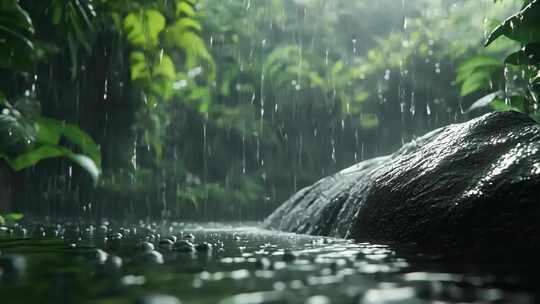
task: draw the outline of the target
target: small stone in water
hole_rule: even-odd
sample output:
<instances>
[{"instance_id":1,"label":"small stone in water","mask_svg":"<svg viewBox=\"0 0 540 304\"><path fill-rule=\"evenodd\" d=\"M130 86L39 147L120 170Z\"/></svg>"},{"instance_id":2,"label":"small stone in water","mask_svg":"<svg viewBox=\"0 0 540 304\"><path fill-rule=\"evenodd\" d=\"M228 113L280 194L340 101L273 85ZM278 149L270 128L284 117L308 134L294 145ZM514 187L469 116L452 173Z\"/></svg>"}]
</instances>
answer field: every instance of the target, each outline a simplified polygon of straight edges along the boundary
<instances>
[{"instance_id":1,"label":"small stone in water","mask_svg":"<svg viewBox=\"0 0 540 304\"><path fill-rule=\"evenodd\" d=\"M255 262L255 268L258 270L265 270L270 269L272 265L271 261L267 258L264 257L259 259Z\"/></svg>"},{"instance_id":2,"label":"small stone in water","mask_svg":"<svg viewBox=\"0 0 540 304\"><path fill-rule=\"evenodd\" d=\"M177 242L178 238L174 235L169 235L171 236L167 236L166 239L168 239L172 241L173 243Z\"/></svg>"},{"instance_id":3,"label":"small stone in water","mask_svg":"<svg viewBox=\"0 0 540 304\"><path fill-rule=\"evenodd\" d=\"M182 240L174 244L174 250L181 252L187 253L196 251L195 250L194 245L190 242L186 240Z\"/></svg>"},{"instance_id":4,"label":"small stone in water","mask_svg":"<svg viewBox=\"0 0 540 304\"><path fill-rule=\"evenodd\" d=\"M186 240L190 242L194 242L195 238L195 236L194 235L190 233L191 234L188 234L184 236L184 240Z\"/></svg>"},{"instance_id":5,"label":"small stone in water","mask_svg":"<svg viewBox=\"0 0 540 304\"><path fill-rule=\"evenodd\" d=\"M141 257L143 262L149 263L152 264L162 264L164 263L164 259L162 254L156 251L151 251L143 253Z\"/></svg>"},{"instance_id":6,"label":"small stone in water","mask_svg":"<svg viewBox=\"0 0 540 304\"><path fill-rule=\"evenodd\" d=\"M88 258L93 262L100 265L104 264L107 259L108 255L106 252L100 249L94 249L88 254Z\"/></svg>"},{"instance_id":7,"label":"small stone in water","mask_svg":"<svg viewBox=\"0 0 540 304\"><path fill-rule=\"evenodd\" d=\"M285 250L284 254L283 255L283 261L287 262L291 262L295 260L296 259L296 255L290 250Z\"/></svg>"},{"instance_id":8,"label":"small stone in water","mask_svg":"<svg viewBox=\"0 0 540 304\"><path fill-rule=\"evenodd\" d=\"M159 245L160 247L165 248L169 248L175 243L170 239L162 239L161 241L160 239Z\"/></svg>"},{"instance_id":9,"label":"small stone in water","mask_svg":"<svg viewBox=\"0 0 540 304\"><path fill-rule=\"evenodd\" d=\"M212 245L206 242L203 242L196 245L195 249L200 252L204 252L211 251L212 249Z\"/></svg>"},{"instance_id":10,"label":"small stone in water","mask_svg":"<svg viewBox=\"0 0 540 304\"><path fill-rule=\"evenodd\" d=\"M123 238L123 234L119 232L118 232L111 234L110 239L113 240L119 240Z\"/></svg>"},{"instance_id":11,"label":"small stone in water","mask_svg":"<svg viewBox=\"0 0 540 304\"><path fill-rule=\"evenodd\" d=\"M113 255L109 255L106 260L104 266L105 267L105 271L111 273L115 273L119 272L122 266L122 260L120 257Z\"/></svg>"},{"instance_id":12,"label":"small stone in water","mask_svg":"<svg viewBox=\"0 0 540 304\"><path fill-rule=\"evenodd\" d=\"M155 295L149 295L138 298L135 302L135 304L181 304L181 301L175 297L167 295L157 294L153 294Z\"/></svg>"},{"instance_id":13,"label":"small stone in water","mask_svg":"<svg viewBox=\"0 0 540 304\"><path fill-rule=\"evenodd\" d=\"M140 246L140 249L144 252L150 252L154 250L155 250L155 246L152 243L148 242L142 242Z\"/></svg>"},{"instance_id":14,"label":"small stone in water","mask_svg":"<svg viewBox=\"0 0 540 304\"><path fill-rule=\"evenodd\" d=\"M317 296L308 297L310 298L306 299L305 304L330 304L331 302L330 298L320 295L315 295Z\"/></svg>"}]
</instances>

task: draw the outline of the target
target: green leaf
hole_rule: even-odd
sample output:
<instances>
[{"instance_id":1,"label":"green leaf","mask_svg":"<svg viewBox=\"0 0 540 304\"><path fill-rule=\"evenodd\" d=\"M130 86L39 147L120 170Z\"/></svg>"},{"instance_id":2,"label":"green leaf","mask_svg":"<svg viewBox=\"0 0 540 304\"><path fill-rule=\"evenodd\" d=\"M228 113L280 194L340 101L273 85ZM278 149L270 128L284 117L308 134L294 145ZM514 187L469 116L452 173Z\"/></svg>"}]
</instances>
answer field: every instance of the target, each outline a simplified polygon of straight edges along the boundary
<instances>
[{"instance_id":1,"label":"green leaf","mask_svg":"<svg viewBox=\"0 0 540 304\"><path fill-rule=\"evenodd\" d=\"M34 45L32 41L32 37L34 30L31 19L27 13L18 5L18 1L14 0L2 0L0 3L0 68L13 69L19 71L29 71L32 67L32 57L34 49Z\"/></svg>"},{"instance_id":2,"label":"green leaf","mask_svg":"<svg viewBox=\"0 0 540 304\"><path fill-rule=\"evenodd\" d=\"M143 52L137 51L135 51L130 54L130 61L131 65L130 67L131 75L131 79L134 80L145 79L150 78L150 73L148 67L146 63L146 58Z\"/></svg>"},{"instance_id":3,"label":"green leaf","mask_svg":"<svg viewBox=\"0 0 540 304\"><path fill-rule=\"evenodd\" d=\"M511 39L524 43L540 42L540 0L534 0L520 11L507 19L490 34L485 44L486 48L494 41L503 35Z\"/></svg>"},{"instance_id":4,"label":"green leaf","mask_svg":"<svg viewBox=\"0 0 540 304\"><path fill-rule=\"evenodd\" d=\"M159 35L165 27L166 21L164 16L158 11L150 9L148 10L142 10L137 13L129 13L124 20L124 28L127 34L128 41L133 45L147 48L157 46L159 42Z\"/></svg>"},{"instance_id":5,"label":"green leaf","mask_svg":"<svg viewBox=\"0 0 540 304\"><path fill-rule=\"evenodd\" d=\"M162 76L170 80L174 80L176 77L176 73L174 64L171 58L167 55L163 55L163 56L160 63L155 67L153 72L154 76Z\"/></svg>"},{"instance_id":6,"label":"green leaf","mask_svg":"<svg viewBox=\"0 0 540 304\"><path fill-rule=\"evenodd\" d=\"M2 0L0 4L0 23L7 27L15 29L19 31L23 31L32 35L34 32L32 21L29 15L25 10L20 7L17 0Z\"/></svg>"},{"instance_id":7,"label":"green leaf","mask_svg":"<svg viewBox=\"0 0 540 304\"><path fill-rule=\"evenodd\" d=\"M499 59L487 56L481 55L480 56L476 56L470 59L459 65L457 72L457 81L462 82L466 80L474 71L480 68L490 68L492 69L503 68L504 65L501 63Z\"/></svg>"},{"instance_id":8,"label":"green leaf","mask_svg":"<svg viewBox=\"0 0 540 304\"><path fill-rule=\"evenodd\" d=\"M10 213L3 216L6 223L11 224L16 222L17 221L21 220L24 216L22 213Z\"/></svg>"},{"instance_id":9,"label":"green leaf","mask_svg":"<svg viewBox=\"0 0 540 304\"><path fill-rule=\"evenodd\" d=\"M483 70L477 70L467 78L465 80L462 85L461 92L460 91L461 96L466 96L482 88L489 86L490 75L489 70L481 69Z\"/></svg>"},{"instance_id":10,"label":"green leaf","mask_svg":"<svg viewBox=\"0 0 540 304\"><path fill-rule=\"evenodd\" d=\"M177 1L176 14L178 16L182 15L183 14L189 17L192 17L196 14L195 11L191 5L181 0L182 1Z\"/></svg>"},{"instance_id":11,"label":"green leaf","mask_svg":"<svg viewBox=\"0 0 540 304\"><path fill-rule=\"evenodd\" d=\"M14 171L18 171L32 166L45 159L59 157L64 157L71 160L80 166L89 173L93 180L97 182L100 174L100 170L94 161L85 155L76 154L66 148L52 145L44 145L19 156L14 159L7 159L6 161Z\"/></svg>"},{"instance_id":12,"label":"green leaf","mask_svg":"<svg viewBox=\"0 0 540 304\"><path fill-rule=\"evenodd\" d=\"M41 133L41 138L38 137L38 140L42 140L42 143L50 144L54 144L58 142L58 138L56 137L62 136L69 140L73 144L77 145L81 152L89 156L94 161L97 166L101 167L101 155L99 147L92 138L92 137L75 125L47 118L40 118L35 120L40 129L47 131Z\"/></svg>"},{"instance_id":13,"label":"green leaf","mask_svg":"<svg viewBox=\"0 0 540 304\"><path fill-rule=\"evenodd\" d=\"M35 139L35 135L32 128L24 123L22 120L17 118L11 114L0 114L0 154L4 155L8 157L13 157L21 153L25 153L33 147Z\"/></svg>"},{"instance_id":14,"label":"green leaf","mask_svg":"<svg viewBox=\"0 0 540 304\"><path fill-rule=\"evenodd\" d=\"M505 63L515 65L536 65L540 63L540 43L532 43L526 45L520 50L510 55L505 59Z\"/></svg>"}]
</instances>

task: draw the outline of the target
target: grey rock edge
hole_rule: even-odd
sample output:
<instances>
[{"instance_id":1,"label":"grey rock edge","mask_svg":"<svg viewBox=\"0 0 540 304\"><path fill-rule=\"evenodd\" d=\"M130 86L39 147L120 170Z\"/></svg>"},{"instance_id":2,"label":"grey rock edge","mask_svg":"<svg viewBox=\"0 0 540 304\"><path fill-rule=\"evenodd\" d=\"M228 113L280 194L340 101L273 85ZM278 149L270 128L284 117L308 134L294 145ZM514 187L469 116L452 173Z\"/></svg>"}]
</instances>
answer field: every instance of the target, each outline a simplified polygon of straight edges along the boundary
<instances>
[{"instance_id":1,"label":"grey rock edge","mask_svg":"<svg viewBox=\"0 0 540 304\"><path fill-rule=\"evenodd\" d=\"M427 248L459 247L464 248L500 248L504 250L540 248L540 126L526 115L515 112L499 112L485 115L464 123L451 125L433 131L405 145L394 154L364 161L331 176L323 179L295 194L264 221L264 228L307 234L348 238L363 241L394 243L415 243Z\"/></svg>"}]
</instances>

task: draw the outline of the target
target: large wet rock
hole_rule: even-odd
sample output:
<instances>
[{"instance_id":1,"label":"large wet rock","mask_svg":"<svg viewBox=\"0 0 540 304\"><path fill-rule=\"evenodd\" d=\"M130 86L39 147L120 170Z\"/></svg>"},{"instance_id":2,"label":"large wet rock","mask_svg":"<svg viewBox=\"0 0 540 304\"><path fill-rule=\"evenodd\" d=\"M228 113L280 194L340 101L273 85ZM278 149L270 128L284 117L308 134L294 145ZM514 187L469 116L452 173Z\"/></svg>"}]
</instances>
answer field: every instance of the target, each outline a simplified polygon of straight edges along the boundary
<instances>
[{"instance_id":1,"label":"large wet rock","mask_svg":"<svg viewBox=\"0 0 540 304\"><path fill-rule=\"evenodd\" d=\"M365 161L324 179L298 192L273 213L264 223L267 228L310 234L351 238L364 241L415 243L434 248L453 246L480 248L502 248L506 250L540 248L540 126L527 116L516 112L500 112L486 115L465 123L452 125L438 129L406 145L394 154Z\"/></svg>"}]
</instances>

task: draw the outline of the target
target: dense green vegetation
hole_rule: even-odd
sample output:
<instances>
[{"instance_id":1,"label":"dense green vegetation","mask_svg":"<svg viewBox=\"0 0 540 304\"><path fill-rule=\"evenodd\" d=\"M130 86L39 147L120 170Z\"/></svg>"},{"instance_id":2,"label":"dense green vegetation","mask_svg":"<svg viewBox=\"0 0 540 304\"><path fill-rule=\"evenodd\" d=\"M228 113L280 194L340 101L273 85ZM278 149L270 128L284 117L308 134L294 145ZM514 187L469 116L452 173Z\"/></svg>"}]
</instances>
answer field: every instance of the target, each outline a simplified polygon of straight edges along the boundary
<instances>
[{"instance_id":1,"label":"dense green vegetation","mask_svg":"<svg viewBox=\"0 0 540 304\"><path fill-rule=\"evenodd\" d=\"M394 150L397 146L428 130L492 110L517 109L537 116L539 73L539 1L528 1L519 14L496 26L521 5L521 1L452 1L448 0L384 1L200 0L152 1L63 0L4 0L0 7L0 156L10 168L0 168L12 192L13 209L44 214L56 209L59 216L79 214L166 217L173 215L191 218L258 218L294 191L353 162ZM521 44L522 49L503 59Z\"/></svg>"}]
</instances>

